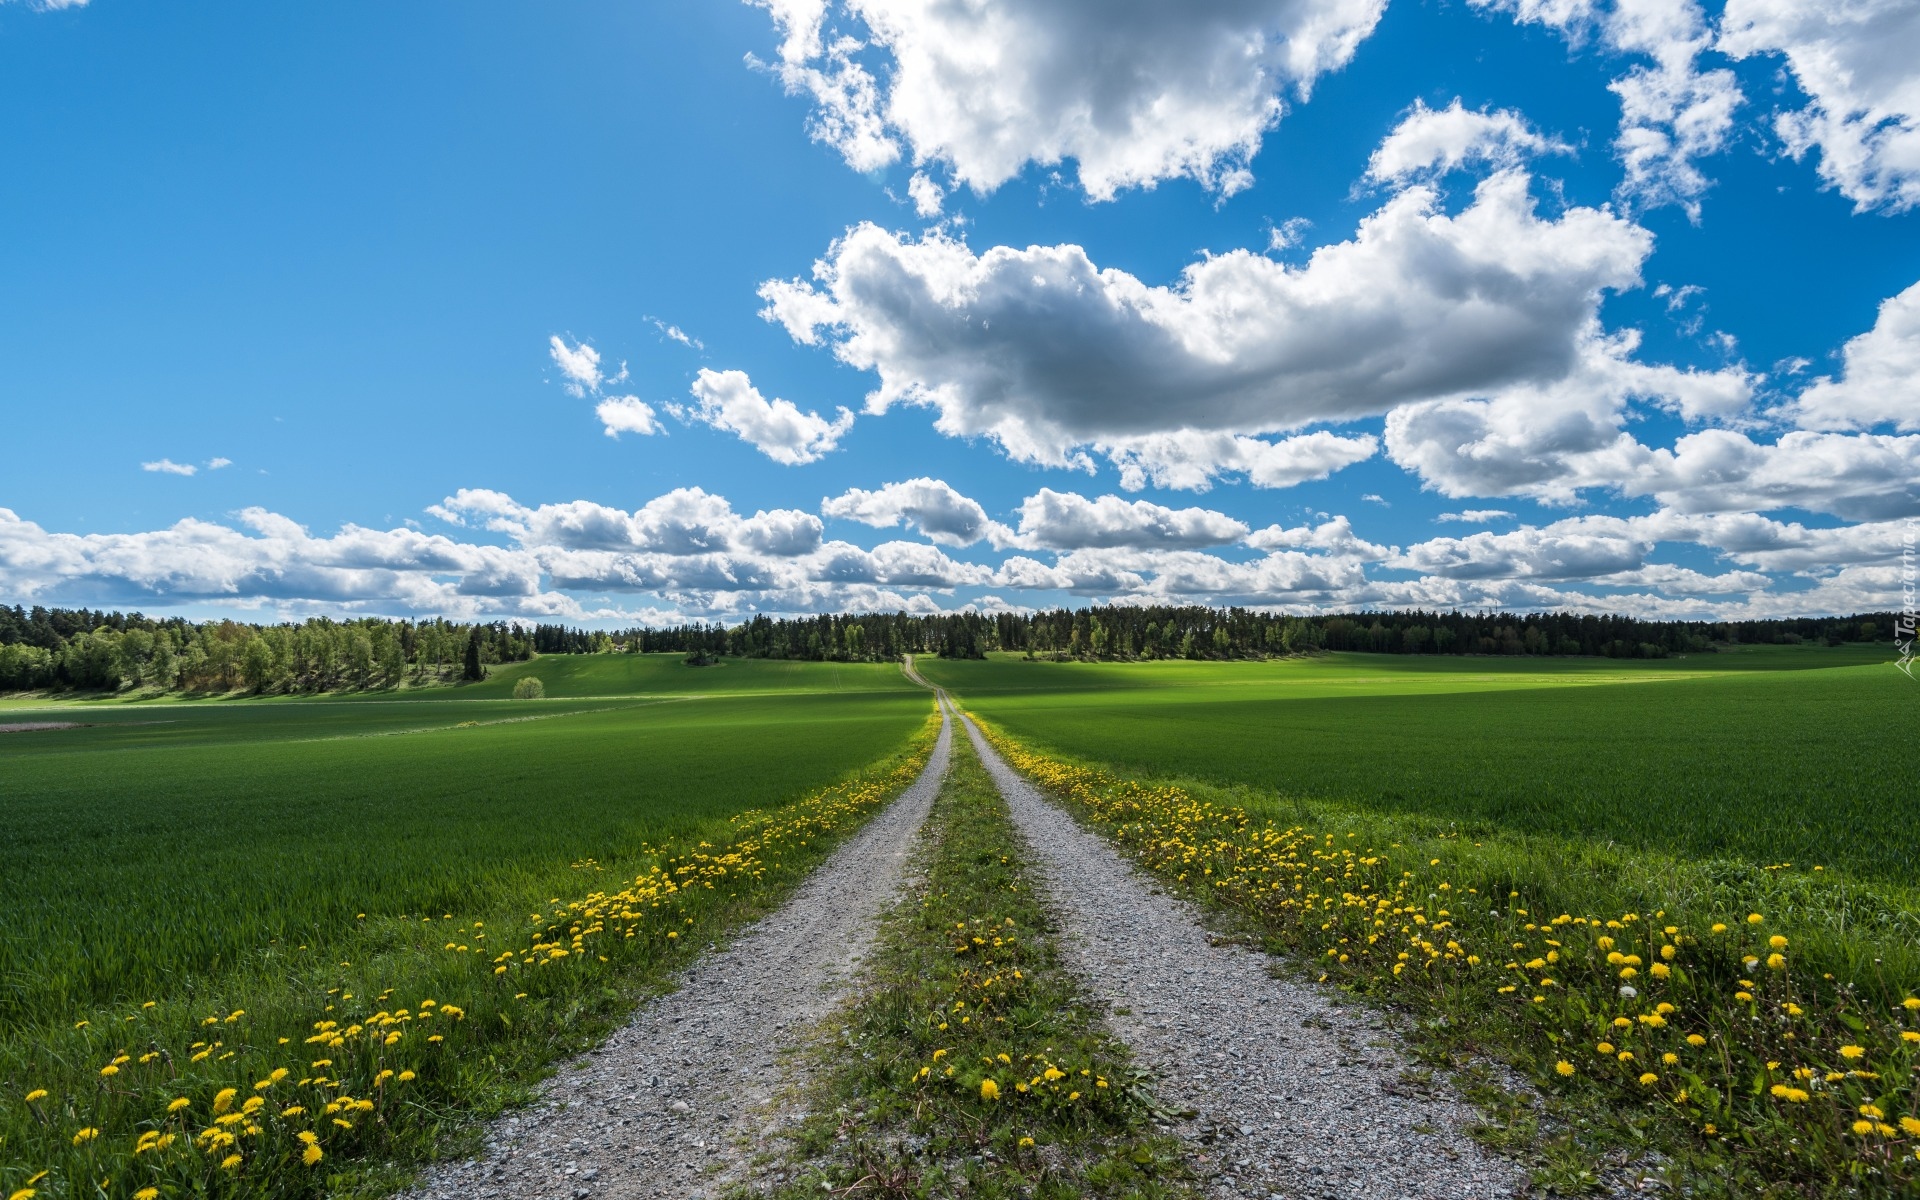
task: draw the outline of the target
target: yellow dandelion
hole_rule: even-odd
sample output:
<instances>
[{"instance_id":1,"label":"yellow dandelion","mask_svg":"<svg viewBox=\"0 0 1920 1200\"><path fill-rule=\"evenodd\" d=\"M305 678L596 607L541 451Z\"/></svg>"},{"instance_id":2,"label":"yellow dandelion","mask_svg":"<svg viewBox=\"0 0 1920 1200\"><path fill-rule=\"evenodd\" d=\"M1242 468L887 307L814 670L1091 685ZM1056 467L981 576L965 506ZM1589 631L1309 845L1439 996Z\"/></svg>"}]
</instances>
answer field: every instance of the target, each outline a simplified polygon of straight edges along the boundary
<instances>
[{"instance_id":1,"label":"yellow dandelion","mask_svg":"<svg viewBox=\"0 0 1920 1200\"><path fill-rule=\"evenodd\" d=\"M981 1099L989 1101L997 1100L999 1096L999 1089L995 1081L989 1078L982 1081L980 1089Z\"/></svg>"},{"instance_id":2,"label":"yellow dandelion","mask_svg":"<svg viewBox=\"0 0 1920 1200\"><path fill-rule=\"evenodd\" d=\"M1555 1063L1555 1069L1558 1074L1563 1077L1570 1077L1576 1073L1574 1066L1568 1062L1563 1060Z\"/></svg>"}]
</instances>

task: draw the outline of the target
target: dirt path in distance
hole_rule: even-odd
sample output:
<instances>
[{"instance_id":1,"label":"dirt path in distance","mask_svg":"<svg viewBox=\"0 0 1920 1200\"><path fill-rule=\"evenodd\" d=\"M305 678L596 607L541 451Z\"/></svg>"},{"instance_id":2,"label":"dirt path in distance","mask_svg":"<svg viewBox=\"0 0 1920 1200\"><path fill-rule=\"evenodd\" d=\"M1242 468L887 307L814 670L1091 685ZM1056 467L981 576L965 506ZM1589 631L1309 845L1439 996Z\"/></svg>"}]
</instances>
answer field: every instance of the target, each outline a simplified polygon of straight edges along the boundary
<instances>
[{"instance_id":1,"label":"dirt path in distance","mask_svg":"<svg viewBox=\"0 0 1920 1200\"><path fill-rule=\"evenodd\" d=\"M783 907L741 933L725 950L702 957L678 978L678 991L646 1004L600 1048L558 1071L535 1106L500 1120L489 1131L483 1158L439 1165L409 1196L414 1200L534 1200L566 1198L709 1200L750 1178L754 1149L799 1115L780 1108L791 1089L782 1069L781 1053L805 1041L810 1030L846 997L872 943L878 914L903 883L910 853L947 769L952 726L943 709L939 742L919 779L805 881Z\"/></svg>"},{"instance_id":2,"label":"dirt path in distance","mask_svg":"<svg viewBox=\"0 0 1920 1200\"><path fill-rule=\"evenodd\" d=\"M1193 906L1174 898L1026 782L962 716L973 743L1038 859L1058 911L1067 961L1093 994L1111 1005L1110 1026L1156 1077L1161 1100L1196 1115L1178 1125L1212 1196L1263 1200L1487 1200L1519 1193L1528 1181L1515 1165L1479 1147L1463 1132L1477 1114L1439 1083L1416 1087L1401 1081L1408 1064L1378 1016L1330 991L1274 978L1266 954L1233 945L1213 945Z\"/></svg>"}]
</instances>

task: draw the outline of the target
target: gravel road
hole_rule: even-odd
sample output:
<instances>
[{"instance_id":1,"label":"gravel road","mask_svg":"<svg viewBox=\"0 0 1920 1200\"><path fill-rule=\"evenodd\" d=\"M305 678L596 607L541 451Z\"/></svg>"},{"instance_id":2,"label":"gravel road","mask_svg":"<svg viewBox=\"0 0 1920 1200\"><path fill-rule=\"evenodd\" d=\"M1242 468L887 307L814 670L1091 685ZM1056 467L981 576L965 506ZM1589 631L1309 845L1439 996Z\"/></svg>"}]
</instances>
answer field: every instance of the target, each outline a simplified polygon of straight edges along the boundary
<instances>
[{"instance_id":1,"label":"gravel road","mask_svg":"<svg viewBox=\"0 0 1920 1200\"><path fill-rule=\"evenodd\" d=\"M1272 977L1267 955L1234 945L1212 945L1194 907L1168 895L1105 842L1041 796L961 717L1033 851L1062 925L1068 964L1111 1009L1110 1025L1144 1067L1156 1074L1162 1101L1197 1114L1179 1125L1212 1194L1219 1197L1474 1200L1515 1195L1527 1182L1516 1166L1480 1148L1462 1132L1475 1113L1440 1084L1412 1085L1401 1078L1407 1065L1379 1017L1326 991Z\"/></svg>"},{"instance_id":2,"label":"gravel road","mask_svg":"<svg viewBox=\"0 0 1920 1200\"><path fill-rule=\"evenodd\" d=\"M782 1053L798 1045L847 993L874 937L877 916L902 884L912 848L946 772L952 727L943 709L941 733L929 763L917 781L815 872L781 909L744 931L727 949L704 956L678 978L678 990L640 1008L631 1022L595 1051L560 1069L537 1104L492 1126L483 1158L439 1165L410 1196L417 1200L670 1197L681 1200L712 1197L751 1176L755 1149L800 1114L790 1111L791 1081L784 1077Z\"/></svg>"}]
</instances>

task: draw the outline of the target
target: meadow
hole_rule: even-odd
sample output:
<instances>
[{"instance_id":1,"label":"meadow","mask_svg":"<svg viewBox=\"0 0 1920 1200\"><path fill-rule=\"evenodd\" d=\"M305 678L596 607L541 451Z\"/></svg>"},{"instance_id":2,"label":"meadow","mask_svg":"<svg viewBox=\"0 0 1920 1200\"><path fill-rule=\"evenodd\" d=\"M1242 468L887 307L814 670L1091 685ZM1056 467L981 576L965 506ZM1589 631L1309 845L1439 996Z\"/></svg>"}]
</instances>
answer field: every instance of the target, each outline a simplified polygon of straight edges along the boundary
<instances>
[{"instance_id":1,"label":"meadow","mask_svg":"<svg viewBox=\"0 0 1920 1200\"><path fill-rule=\"evenodd\" d=\"M1256 791L1248 806L1278 816L1301 802L1320 800L1453 823L1460 832L1539 834L1702 857L1846 870L1857 877L1902 885L1920 881L1920 760L1907 745L1920 690L1888 666L1884 648L1767 647L1676 660L1472 659L1339 654L1268 662L1103 664L1036 662L1002 654L984 662L917 659L922 672L1026 744L1132 775L1179 778Z\"/></svg>"},{"instance_id":2,"label":"meadow","mask_svg":"<svg viewBox=\"0 0 1920 1200\"><path fill-rule=\"evenodd\" d=\"M1907 679L1856 650L1792 649L1680 664L1418 664L1345 656L1267 663L1082 665L1014 661L920 663L924 675L954 689L1016 764L1174 887L1229 914L1298 968L1401 1011L1430 1061L1457 1074L1489 1115L1488 1134L1528 1160L1542 1184L1578 1194L1654 1149L1670 1185L1701 1197L1906 1195L1919 1186L1920 898L1913 872L1920 779L1898 743L1919 697ZM1487 1071L1489 1057L1531 1076L1544 1112Z\"/></svg>"},{"instance_id":3,"label":"meadow","mask_svg":"<svg viewBox=\"0 0 1920 1200\"><path fill-rule=\"evenodd\" d=\"M676 656L584 656L514 665L471 687L318 699L13 702L0 707L0 722L82 722L81 728L0 735L0 830L9 854L0 899L0 1195L22 1184L50 1136L72 1134L75 1153L118 1134L107 1119L158 1129L138 1108L154 1087L189 1093L187 1062L246 1075L324 1012L350 1013L399 989L478 1013L488 1006L463 999L496 973L480 951L526 949L528 913L570 923L569 904L673 866L734 856L726 888L710 895L671 889L629 907L670 910L692 936L711 936L787 888L893 785L923 739L931 701L892 666L740 662L690 669ZM497 1104L635 1000L682 947L667 931L564 964L571 985L520 986L541 1013L487 1015L488 1070L467 1065L440 1080L424 1118L394 1125L382 1147L388 1157L424 1152L442 1127ZM195 1190L291 1195L322 1185L317 1172L245 1186L216 1172ZM542 677L549 699L503 700L525 674ZM799 830L778 855L780 820ZM42 1194L82 1194L70 1178Z\"/></svg>"}]
</instances>

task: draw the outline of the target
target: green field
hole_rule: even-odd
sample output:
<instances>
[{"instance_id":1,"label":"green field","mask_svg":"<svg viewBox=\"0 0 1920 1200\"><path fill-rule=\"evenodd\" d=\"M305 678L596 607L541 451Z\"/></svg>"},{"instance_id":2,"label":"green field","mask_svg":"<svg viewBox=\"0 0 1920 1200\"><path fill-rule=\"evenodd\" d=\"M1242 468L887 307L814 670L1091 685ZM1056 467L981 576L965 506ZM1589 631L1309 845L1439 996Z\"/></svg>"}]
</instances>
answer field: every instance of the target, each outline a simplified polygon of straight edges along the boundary
<instances>
[{"instance_id":1,"label":"green field","mask_svg":"<svg viewBox=\"0 0 1920 1200\"><path fill-rule=\"evenodd\" d=\"M82 721L88 728L0 735L0 830L9 854L0 878L0 1036L24 1023L72 1021L74 1014L110 1001L143 1001L208 987L241 958L271 943L319 945L352 935L360 914L381 915L512 910L580 886L571 862L590 857L616 870L651 842L703 834L737 811L783 802L897 750L927 715L928 699L892 666L741 662L696 669L666 655L553 657L503 669L483 684L371 696L298 700L18 702L0 706L0 722ZM548 685L546 701L504 700L516 678L532 672Z\"/></svg>"},{"instance_id":2,"label":"green field","mask_svg":"<svg viewBox=\"0 0 1920 1200\"><path fill-rule=\"evenodd\" d=\"M1887 666L1884 648L1766 647L1657 663L1560 659L1486 660L1343 654L1271 662L1098 664L1031 662L1008 655L984 662L916 660L925 675L1032 747L1106 765L1123 774L1187 778L1256 790L1242 802L1282 818L1292 798L1338 801L1378 813L1442 818L1471 833L1539 834L1656 849L1686 857L1717 857L1843 870L1860 878L1910 886L1920 877L1920 759L1911 751L1920 687Z\"/></svg>"}]
</instances>

